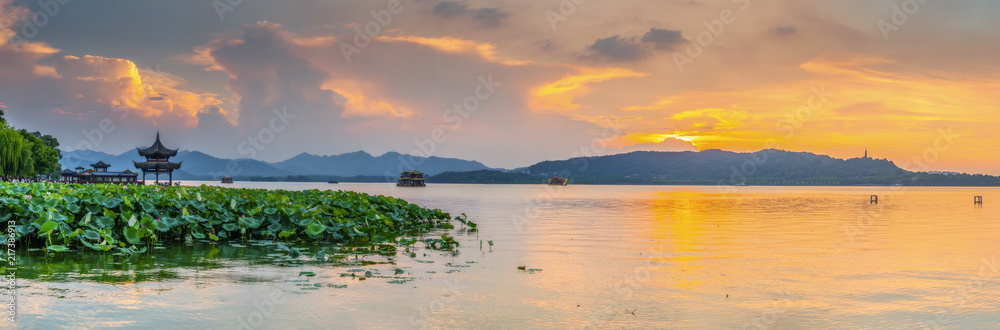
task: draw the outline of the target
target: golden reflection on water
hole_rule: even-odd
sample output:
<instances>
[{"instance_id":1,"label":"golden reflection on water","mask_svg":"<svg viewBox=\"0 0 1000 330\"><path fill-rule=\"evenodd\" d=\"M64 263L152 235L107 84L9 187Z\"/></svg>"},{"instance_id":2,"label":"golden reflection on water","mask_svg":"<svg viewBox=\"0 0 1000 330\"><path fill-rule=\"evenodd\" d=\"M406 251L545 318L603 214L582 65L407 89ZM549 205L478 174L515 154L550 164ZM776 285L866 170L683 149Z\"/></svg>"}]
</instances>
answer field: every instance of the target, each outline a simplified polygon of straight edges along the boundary
<instances>
[{"instance_id":1,"label":"golden reflection on water","mask_svg":"<svg viewBox=\"0 0 1000 330\"><path fill-rule=\"evenodd\" d=\"M1000 257L1000 213L990 203L978 208L971 203L973 195L984 195L986 202L1000 201L1000 190L979 188L905 188L893 194L890 187L815 188L737 187L726 193L715 187L566 186L555 192L544 186L437 185L418 190L396 189L389 185L343 184L335 188L390 195L457 214L464 212L480 225L481 233L456 235L462 244L460 255L429 253L416 258L398 257L395 264L364 267L378 272L401 266L416 279L403 285L376 280L361 282L339 277L345 269L325 266L287 267L248 265L238 260L224 266L194 271L181 268L176 279L117 283L125 291L107 300L103 323L128 319L143 327L143 318L166 319L154 313L172 312L179 319L210 327L233 327L233 320L253 311L252 303L274 289L288 296L262 328L311 328L328 326L332 320L351 328L417 327L478 328L592 327L599 328L916 328L944 319L950 328L994 328L1000 324L1000 270L994 259ZM27 308L29 314L58 313L73 305L43 294ZM309 283L349 283L349 288L305 291L293 281L305 270L318 273ZM92 285L34 282L27 291L43 292L47 286L65 286L93 296L101 292ZM273 184L281 189L330 188L326 185ZM211 253L237 259L253 256L216 249ZM529 209L532 215L521 227L515 226L516 216ZM495 247L479 250L480 240L494 240ZM880 194L881 204L867 202L870 194ZM516 270L519 265L543 270L532 273Z\"/></svg>"},{"instance_id":2,"label":"golden reflection on water","mask_svg":"<svg viewBox=\"0 0 1000 330\"><path fill-rule=\"evenodd\" d=\"M684 191L651 193L648 202L650 219L641 222L647 228L632 240L642 241L647 233L655 252L650 260L663 266L648 284L665 290L679 289L688 295L728 295L727 299L716 302L723 307L705 307L701 310L774 310L773 302L780 299L786 318L797 317L795 310L819 312L824 317L810 316L814 321L796 320L783 323L789 325L856 324L903 325L917 326L930 319L951 301L970 275L995 283L1000 274L988 275L992 271L982 259L998 253L998 219L985 217L984 210L968 203L969 194L937 189L917 189L873 205L863 200L866 195L787 189L788 191L725 195ZM979 294L998 323L997 302L994 296ZM705 318L701 324L722 325ZM925 318L908 319L914 315L930 316ZM997 287L991 285L988 292L997 292ZM984 267L988 274L978 275Z\"/></svg>"}]
</instances>

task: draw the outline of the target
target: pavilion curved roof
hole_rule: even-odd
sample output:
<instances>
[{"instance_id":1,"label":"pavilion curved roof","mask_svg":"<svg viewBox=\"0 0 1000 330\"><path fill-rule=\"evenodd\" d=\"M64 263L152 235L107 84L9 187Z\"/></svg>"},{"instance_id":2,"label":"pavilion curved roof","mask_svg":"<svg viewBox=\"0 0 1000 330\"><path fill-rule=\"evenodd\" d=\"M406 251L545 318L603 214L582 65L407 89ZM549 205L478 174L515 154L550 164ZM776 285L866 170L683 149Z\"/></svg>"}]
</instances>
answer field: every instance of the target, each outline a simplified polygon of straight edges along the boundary
<instances>
[{"instance_id":1,"label":"pavilion curved roof","mask_svg":"<svg viewBox=\"0 0 1000 330\"><path fill-rule=\"evenodd\" d=\"M171 162L133 162L135 167L142 170L146 171L167 170L175 170L180 168L182 162L175 163Z\"/></svg>"},{"instance_id":2,"label":"pavilion curved roof","mask_svg":"<svg viewBox=\"0 0 1000 330\"><path fill-rule=\"evenodd\" d=\"M137 148L139 154L144 157L151 158L165 158L169 157L176 156L178 149L170 149L165 147L160 141L159 133L157 133L155 143L149 147L144 149L140 148Z\"/></svg>"}]
</instances>

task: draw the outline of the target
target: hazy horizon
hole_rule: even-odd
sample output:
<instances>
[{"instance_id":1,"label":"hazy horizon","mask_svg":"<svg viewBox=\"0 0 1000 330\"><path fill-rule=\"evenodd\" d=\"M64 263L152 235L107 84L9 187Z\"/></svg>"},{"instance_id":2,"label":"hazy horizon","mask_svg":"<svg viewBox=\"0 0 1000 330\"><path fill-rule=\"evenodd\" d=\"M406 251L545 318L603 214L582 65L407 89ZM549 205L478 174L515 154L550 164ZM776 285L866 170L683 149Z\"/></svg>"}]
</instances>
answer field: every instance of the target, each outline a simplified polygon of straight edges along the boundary
<instances>
[{"instance_id":1,"label":"hazy horizon","mask_svg":"<svg viewBox=\"0 0 1000 330\"><path fill-rule=\"evenodd\" d=\"M395 153L403 155L418 156L424 157L422 155L410 154L391 150L383 153L374 153L363 150L357 150L355 151L337 154L314 154L305 152L294 155L287 158L274 161L260 160L271 164L283 162L304 154L322 157L338 156L348 154L362 152L376 158L384 156L390 153ZM694 152L699 153L707 151L715 151L730 152L744 154L756 153L767 150L775 150L794 153L804 152L809 153L813 152L776 149L763 149L755 151L735 151L720 149L709 149L693 151L688 150L682 151L665 151L637 150L616 152L609 150L613 152L594 156L611 156L640 151L657 152ZM530 163L513 167L502 167L492 166L479 160L471 158L455 157L445 157L437 155L432 155L429 157L435 157L479 162L492 169L514 170L515 169L529 167L538 163L548 161L558 161L567 160L571 158L562 158L558 159L554 158L538 160ZM983 174L992 175L987 173L954 171L945 169L941 170L931 169L906 168L897 163L893 162L896 166L908 171L917 172L952 172L970 174ZM119 156L135 150L126 150L122 152L108 152L93 150L63 150L63 152L100 152L114 156ZM221 159L253 159L251 158L230 158L221 156L198 150L180 148L180 151L198 152L213 157ZM812 153L821 156L828 156L833 158L843 160L863 158L864 154L856 157L847 157L843 158L816 153ZM878 160L885 159L869 154L868 157ZM183 160L181 157L176 160ZM137 159L142 158L137 155ZM912 168L914 164L910 164Z\"/></svg>"}]
</instances>

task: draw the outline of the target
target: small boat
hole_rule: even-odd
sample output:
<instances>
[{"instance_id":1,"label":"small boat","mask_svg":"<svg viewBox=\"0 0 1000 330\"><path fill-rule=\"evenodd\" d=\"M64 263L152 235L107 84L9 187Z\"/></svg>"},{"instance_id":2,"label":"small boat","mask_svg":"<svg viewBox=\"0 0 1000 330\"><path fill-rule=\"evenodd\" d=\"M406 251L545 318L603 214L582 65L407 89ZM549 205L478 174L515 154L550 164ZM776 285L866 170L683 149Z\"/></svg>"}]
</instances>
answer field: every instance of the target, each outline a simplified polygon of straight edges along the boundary
<instances>
[{"instance_id":1,"label":"small boat","mask_svg":"<svg viewBox=\"0 0 1000 330\"><path fill-rule=\"evenodd\" d=\"M426 185L423 176L423 172L413 170L415 171L408 171L402 172L400 178L398 179L397 186L402 187L425 187Z\"/></svg>"},{"instance_id":2,"label":"small boat","mask_svg":"<svg viewBox=\"0 0 1000 330\"><path fill-rule=\"evenodd\" d=\"M565 186L568 184L568 180L565 178L563 178L556 176L551 179L548 180L548 185L553 186Z\"/></svg>"},{"instance_id":3,"label":"small boat","mask_svg":"<svg viewBox=\"0 0 1000 330\"><path fill-rule=\"evenodd\" d=\"M231 177L224 177L221 179L221 183L228 184L232 184L233 182L233 178Z\"/></svg>"},{"instance_id":4,"label":"small boat","mask_svg":"<svg viewBox=\"0 0 1000 330\"><path fill-rule=\"evenodd\" d=\"M337 184L340 182L333 180L327 182L330 184Z\"/></svg>"}]
</instances>

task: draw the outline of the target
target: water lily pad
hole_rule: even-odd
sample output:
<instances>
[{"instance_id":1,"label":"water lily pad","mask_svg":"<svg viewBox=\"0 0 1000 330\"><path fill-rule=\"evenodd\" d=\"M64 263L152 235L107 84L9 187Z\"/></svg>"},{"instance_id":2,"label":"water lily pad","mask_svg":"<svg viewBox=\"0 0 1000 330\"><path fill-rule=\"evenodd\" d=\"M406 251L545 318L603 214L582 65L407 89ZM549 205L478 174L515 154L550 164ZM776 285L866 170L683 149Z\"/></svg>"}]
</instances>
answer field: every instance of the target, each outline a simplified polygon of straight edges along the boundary
<instances>
[{"instance_id":1,"label":"water lily pad","mask_svg":"<svg viewBox=\"0 0 1000 330\"><path fill-rule=\"evenodd\" d=\"M55 252L63 252L69 250L69 248L63 245L51 245L46 248L49 250Z\"/></svg>"},{"instance_id":2,"label":"water lily pad","mask_svg":"<svg viewBox=\"0 0 1000 330\"><path fill-rule=\"evenodd\" d=\"M46 221L46 222L42 224L41 228L39 229L39 233L44 234L45 234L53 230L57 225L57 223L53 221Z\"/></svg>"}]
</instances>

